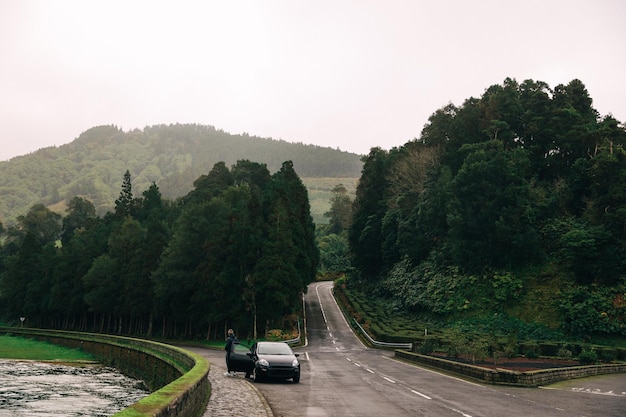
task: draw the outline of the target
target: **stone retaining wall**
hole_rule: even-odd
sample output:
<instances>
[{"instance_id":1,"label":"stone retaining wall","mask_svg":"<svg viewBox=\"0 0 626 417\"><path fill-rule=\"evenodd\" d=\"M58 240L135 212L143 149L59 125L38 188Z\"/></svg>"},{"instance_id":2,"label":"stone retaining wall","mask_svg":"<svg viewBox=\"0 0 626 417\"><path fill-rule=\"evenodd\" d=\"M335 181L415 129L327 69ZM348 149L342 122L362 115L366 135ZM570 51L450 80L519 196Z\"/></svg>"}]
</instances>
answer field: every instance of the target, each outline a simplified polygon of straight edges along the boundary
<instances>
[{"instance_id":1,"label":"stone retaining wall","mask_svg":"<svg viewBox=\"0 0 626 417\"><path fill-rule=\"evenodd\" d=\"M440 358L405 351L395 350L395 356L404 360L451 372L458 375L474 378L492 384L515 385L529 387L535 387L552 383L563 380L606 374L619 373L626 373L626 364L618 364L579 366L522 372L500 369L495 370L474 365L465 364Z\"/></svg>"},{"instance_id":2,"label":"stone retaining wall","mask_svg":"<svg viewBox=\"0 0 626 417\"><path fill-rule=\"evenodd\" d=\"M144 380L153 393L115 415L119 417L130 416L181 417L198 417L203 414L209 399L210 388L208 380L209 362L200 356L182 349L160 343L139 339L97 334L37 329L0 327L0 333L8 333L37 339L72 348L79 348L94 355L105 364L116 368L126 374Z\"/></svg>"}]
</instances>

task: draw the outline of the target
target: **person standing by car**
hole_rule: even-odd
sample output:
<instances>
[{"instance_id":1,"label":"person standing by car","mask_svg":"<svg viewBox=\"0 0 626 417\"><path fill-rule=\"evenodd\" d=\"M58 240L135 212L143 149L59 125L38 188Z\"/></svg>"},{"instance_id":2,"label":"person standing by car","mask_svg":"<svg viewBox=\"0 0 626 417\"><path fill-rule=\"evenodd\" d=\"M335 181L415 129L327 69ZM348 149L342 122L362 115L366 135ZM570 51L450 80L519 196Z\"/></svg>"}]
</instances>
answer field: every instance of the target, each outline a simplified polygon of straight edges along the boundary
<instances>
[{"instance_id":1,"label":"person standing by car","mask_svg":"<svg viewBox=\"0 0 626 417\"><path fill-rule=\"evenodd\" d=\"M225 347L226 355L226 359L227 371L224 376L234 376L234 372L231 373L230 362L230 355L232 350L235 343L238 343L238 339L237 339L233 330L234 329L228 329L227 334L228 336Z\"/></svg>"}]
</instances>

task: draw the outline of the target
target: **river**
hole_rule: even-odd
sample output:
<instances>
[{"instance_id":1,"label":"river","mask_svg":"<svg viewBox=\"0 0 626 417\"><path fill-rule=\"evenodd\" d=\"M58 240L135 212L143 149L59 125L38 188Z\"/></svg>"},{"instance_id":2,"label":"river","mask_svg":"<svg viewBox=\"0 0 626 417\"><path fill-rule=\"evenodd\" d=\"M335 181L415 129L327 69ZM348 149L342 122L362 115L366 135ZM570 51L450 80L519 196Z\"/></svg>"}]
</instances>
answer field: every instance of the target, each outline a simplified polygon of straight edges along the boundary
<instances>
[{"instance_id":1,"label":"river","mask_svg":"<svg viewBox=\"0 0 626 417\"><path fill-rule=\"evenodd\" d=\"M77 366L25 361L6 360L0 359L0 417L63 417L94 416L101 417L110 416L136 402L149 394L142 381L125 376L115 369L99 365Z\"/></svg>"}]
</instances>

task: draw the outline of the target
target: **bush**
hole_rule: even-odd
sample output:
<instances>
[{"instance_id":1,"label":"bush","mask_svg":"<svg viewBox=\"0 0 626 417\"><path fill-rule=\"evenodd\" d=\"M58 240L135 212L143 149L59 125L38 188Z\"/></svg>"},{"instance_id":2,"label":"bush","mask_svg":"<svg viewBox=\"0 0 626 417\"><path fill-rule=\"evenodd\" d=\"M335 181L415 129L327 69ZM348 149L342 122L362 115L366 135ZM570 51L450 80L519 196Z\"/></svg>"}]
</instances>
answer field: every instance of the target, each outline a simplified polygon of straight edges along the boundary
<instances>
[{"instance_id":1,"label":"bush","mask_svg":"<svg viewBox=\"0 0 626 417\"><path fill-rule=\"evenodd\" d=\"M518 348L517 344L506 344L504 348L504 355L508 358L510 359L516 357L518 354Z\"/></svg>"},{"instance_id":2,"label":"bush","mask_svg":"<svg viewBox=\"0 0 626 417\"><path fill-rule=\"evenodd\" d=\"M486 339L478 338L477 339L471 340L466 346L464 350L468 355L473 363L475 363L478 361L482 361L489 356L489 343Z\"/></svg>"},{"instance_id":3,"label":"bush","mask_svg":"<svg viewBox=\"0 0 626 417\"><path fill-rule=\"evenodd\" d=\"M557 356L559 359L566 360L570 360L573 356L572 351L566 348L566 347L562 347L558 350L557 355Z\"/></svg>"},{"instance_id":4,"label":"bush","mask_svg":"<svg viewBox=\"0 0 626 417\"><path fill-rule=\"evenodd\" d=\"M588 349L584 348L580 353L578 358L581 365L592 365L597 363L598 361L598 356L594 349Z\"/></svg>"},{"instance_id":5,"label":"bush","mask_svg":"<svg viewBox=\"0 0 626 417\"><path fill-rule=\"evenodd\" d=\"M419 347L419 353L425 355L429 355L436 349L437 345L436 341L435 340L430 338L426 338L421 344Z\"/></svg>"}]
</instances>

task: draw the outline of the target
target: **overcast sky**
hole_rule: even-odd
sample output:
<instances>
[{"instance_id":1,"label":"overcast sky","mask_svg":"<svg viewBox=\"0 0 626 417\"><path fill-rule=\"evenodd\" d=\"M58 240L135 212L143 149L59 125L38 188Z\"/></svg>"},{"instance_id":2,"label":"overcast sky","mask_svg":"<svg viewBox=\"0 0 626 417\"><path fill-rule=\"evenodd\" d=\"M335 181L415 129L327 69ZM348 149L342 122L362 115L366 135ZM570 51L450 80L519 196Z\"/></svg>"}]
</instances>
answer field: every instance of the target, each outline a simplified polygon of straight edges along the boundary
<instances>
[{"instance_id":1,"label":"overcast sky","mask_svg":"<svg viewBox=\"0 0 626 417\"><path fill-rule=\"evenodd\" d=\"M361 154L376 146L388 149L418 137L429 116L448 102L461 105L470 96L479 97L489 85L501 84L505 78L542 80L554 87L578 78L585 84L601 116L611 113L620 121L626 122L626 1L620 0L431 0L313 0L132 1L0 0L0 160L73 141L82 132L97 125L114 124L126 131L155 124L188 123L207 124L226 131L331 147Z\"/></svg>"}]
</instances>

